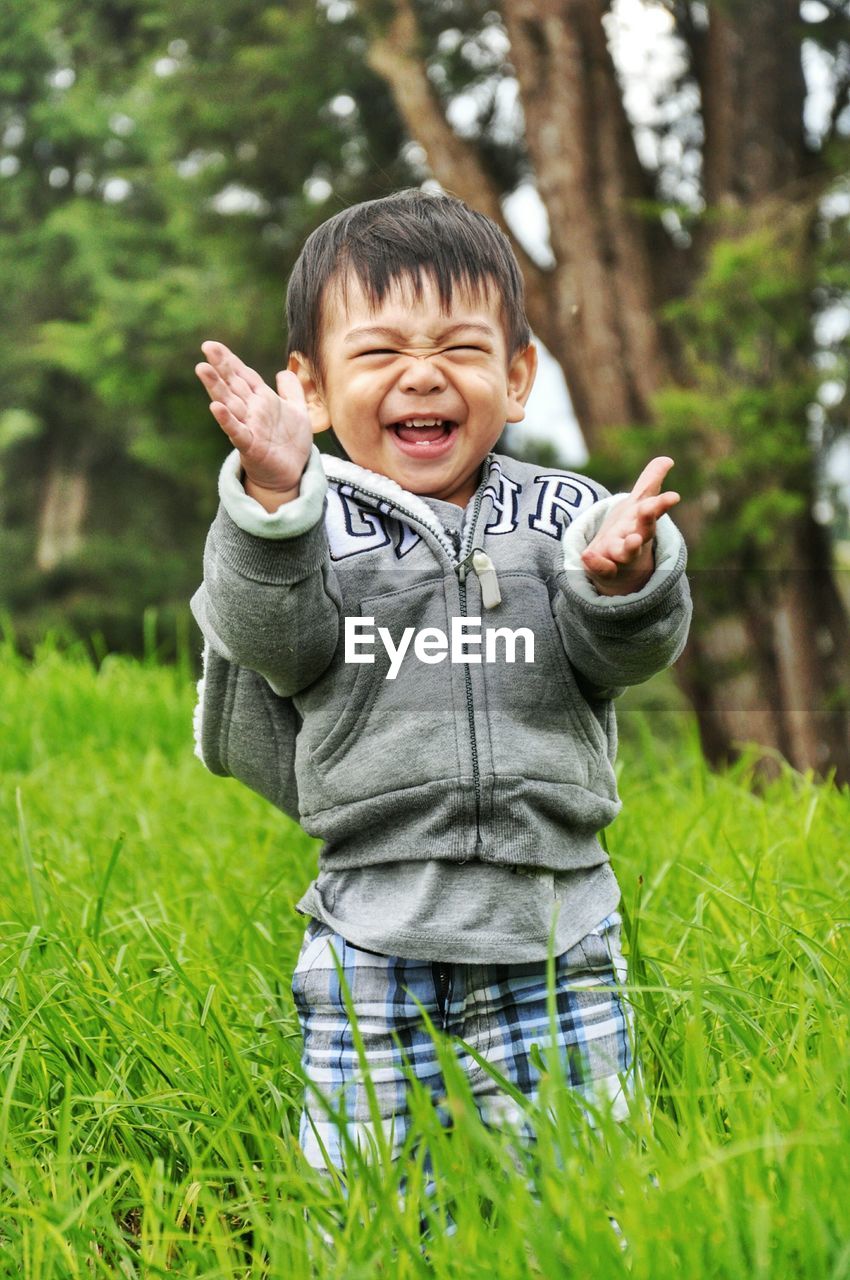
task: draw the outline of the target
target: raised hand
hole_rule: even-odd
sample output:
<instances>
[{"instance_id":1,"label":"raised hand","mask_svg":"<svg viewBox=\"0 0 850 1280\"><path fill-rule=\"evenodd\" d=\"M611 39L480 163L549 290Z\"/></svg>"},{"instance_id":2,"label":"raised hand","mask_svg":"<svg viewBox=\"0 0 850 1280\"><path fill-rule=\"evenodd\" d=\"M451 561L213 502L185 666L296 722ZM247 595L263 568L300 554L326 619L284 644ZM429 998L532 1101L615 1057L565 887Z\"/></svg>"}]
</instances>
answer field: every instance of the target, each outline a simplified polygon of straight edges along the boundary
<instances>
[{"instance_id":1,"label":"raised hand","mask_svg":"<svg viewBox=\"0 0 850 1280\"><path fill-rule=\"evenodd\" d=\"M248 492L262 500L266 494L282 502L297 495L299 483L309 456L313 437L307 408L300 382L292 371L280 371L276 377L276 392L222 343L207 341L201 348L208 361L197 364L194 370L210 396L212 414L240 454Z\"/></svg>"},{"instance_id":2,"label":"raised hand","mask_svg":"<svg viewBox=\"0 0 850 1280\"><path fill-rule=\"evenodd\" d=\"M600 594L619 595L638 591L649 580L654 568L653 540L658 519L680 501L680 495L673 491L661 492L662 483L674 463L670 457L656 457L645 467L628 497L612 509L581 557L587 574Z\"/></svg>"}]
</instances>

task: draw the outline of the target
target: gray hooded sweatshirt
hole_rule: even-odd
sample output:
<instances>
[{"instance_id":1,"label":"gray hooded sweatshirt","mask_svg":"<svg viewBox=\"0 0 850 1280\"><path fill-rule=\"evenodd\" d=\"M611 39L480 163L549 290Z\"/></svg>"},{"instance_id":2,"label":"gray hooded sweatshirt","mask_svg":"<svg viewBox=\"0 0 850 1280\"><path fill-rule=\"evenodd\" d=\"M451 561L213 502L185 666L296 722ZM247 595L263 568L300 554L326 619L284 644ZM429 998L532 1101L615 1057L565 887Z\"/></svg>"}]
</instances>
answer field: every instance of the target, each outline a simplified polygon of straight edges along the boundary
<instances>
[{"instance_id":1,"label":"gray hooded sweatshirt","mask_svg":"<svg viewBox=\"0 0 850 1280\"><path fill-rule=\"evenodd\" d=\"M674 661L685 643L690 615L684 543L668 516L658 522L655 572L641 591L617 598L597 595L579 558L616 498L585 477L489 454L458 532L441 523L434 506L382 476L313 451L297 499L270 515L248 497L240 484L238 453L226 460L220 482L222 502L205 549L204 582L191 603L207 645L196 729L201 757L214 772L234 775L265 795L323 841L319 878L351 881L351 873L391 866L410 875L414 864L449 864L455 884L460 867L550 874L571 885L587 927L611 908L613 880L598 835L620 809L615 777L616 729L612 700L627 685L640 682ZM390 920L359 943L389 950L395 937ZM322 897L314 892L308 908L322 915Z\"/></svg>"}]
</instances>

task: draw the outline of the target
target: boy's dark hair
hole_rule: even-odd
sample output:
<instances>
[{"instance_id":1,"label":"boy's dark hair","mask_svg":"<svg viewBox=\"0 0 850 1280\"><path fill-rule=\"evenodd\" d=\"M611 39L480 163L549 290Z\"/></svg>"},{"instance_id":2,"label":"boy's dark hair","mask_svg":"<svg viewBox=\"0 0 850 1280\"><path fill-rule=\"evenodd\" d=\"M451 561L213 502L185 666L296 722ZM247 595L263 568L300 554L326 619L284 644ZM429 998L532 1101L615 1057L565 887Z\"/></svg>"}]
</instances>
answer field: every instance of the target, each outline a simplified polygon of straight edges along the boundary
<instances>
[{"instance_id":1,"label":"boy's dark hair","mask_svg":"<svg viewBox=\"0 0 850 1280\"><path fill-rule=\"evenodd\" d=\"M320 328L321 308L329 283L339 283L344 301L346 276L353 271L368 299L379 306L392 284L401 281L410 284L417 299L421 297L423 277L431 278L438 289L442 308L449 308L455 285L476 292L493 286L500 298L509 357L526 347L532 338L525 313L523 280L509 240L492 220L451 195L429 193L413 188L344 209L317 228L307 239L293 269L287 291L288 353L301 352L321 375Z\"/></svg>"}]
</instances>

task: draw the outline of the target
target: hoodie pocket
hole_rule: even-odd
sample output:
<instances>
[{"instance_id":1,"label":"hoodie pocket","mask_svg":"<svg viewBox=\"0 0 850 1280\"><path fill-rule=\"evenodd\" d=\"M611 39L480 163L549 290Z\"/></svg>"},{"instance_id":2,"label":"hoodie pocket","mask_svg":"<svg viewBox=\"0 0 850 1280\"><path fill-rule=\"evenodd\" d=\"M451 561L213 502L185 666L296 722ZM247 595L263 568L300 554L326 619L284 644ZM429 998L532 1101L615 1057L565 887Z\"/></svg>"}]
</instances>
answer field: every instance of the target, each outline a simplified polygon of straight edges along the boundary
<instances>
[{"instance_id":1,"label":"hoodie pocket","mask_svg":"<svg viewBox=\"0 0 850 1280\"><path fill-rule=\"evenodd\" d=\"M346 688L343 698L338 705L338 714L334 724L319 744L314 747L311 754L315 763L321 765L329 763L357 733L366 722L389 668L389 659L385 650L379 644L374 651L374 662L358 664L353 683Z\"/></svg>"},{"instance_id":2,"label":"hoodie pocket","mask_svg":"<svg viewBox=\"0 0 850 1280\"><path fill-rule=\"evenodd\" d=\"M490 614L487 620L493 626L513 628L524 626L534 633L534 662L501 663L488 669L486 677L495 769L498 774L514 774L545 781L588 786L595 775L606 746L605 733L580 690L559 636L545 581L530 574L508 573L502 575L504 604Z\"/></svg>"},{"instance_id":3,"label":"hoodie pocket","mask_svg":"<svg viewBox=\"0 0 850 1280\"><path fill-rule=\"evenodd\" d=\"M374 617L373 643L360 651L374 655L374 662L358 664L356 671L339 656L322 681L302 697L310 759L320 778L324 804L364 799L381 791L400 790L458 775L458 721L453 671L447 655L439 662L422 662L416 651L416 632L429 628L445 632L448 626L443 580L407 583L411 573L388 575L388 588L378 595L366 595L356 603L361 617ZM377 628L384 627L394 658Z\"/></svg>"}]
</instances>

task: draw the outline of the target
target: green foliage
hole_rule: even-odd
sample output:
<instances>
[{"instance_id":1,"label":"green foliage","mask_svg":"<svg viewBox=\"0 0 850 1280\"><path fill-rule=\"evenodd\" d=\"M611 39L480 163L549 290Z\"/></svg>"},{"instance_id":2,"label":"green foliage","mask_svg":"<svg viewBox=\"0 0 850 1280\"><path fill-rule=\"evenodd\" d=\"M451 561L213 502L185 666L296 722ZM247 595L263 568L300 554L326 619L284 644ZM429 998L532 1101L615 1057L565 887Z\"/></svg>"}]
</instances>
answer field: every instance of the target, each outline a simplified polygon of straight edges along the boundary
<instances>
[{"instance_id":1,"label":"green foliage","mask_svg":"<svg viewBox=\"0 0 850 1280\"><path fill-rule=\"evenodd\" d=\"M155 601L186 600L197 582L204 531L215 507L215 476L227 446L193 372L202 340L214 336L232 345L270 380L284 360L283 291L289 268L305 236L329 209L304 193L309 179L324 178L339 203L384 193L408 180L398 124L383 87L351 53L352 24L326 22L311 0L281 6L245 4L242 0L124 0L122 4L51 2L6 6L0 19L0 161L0 318L6 337L0 356L0 539L27 552L6 564L0 585L0 608L14 608L22 629L35 636L64 611L70 624L97 621L110 644L132 644L125 620ZM88 490L80 551L63 554L60 573L35 567L49 477L57 470L77 472ZM117 546L110 558L97 543L105 537ZM177 554L183 557L182 577L173 572ZM345 92L342 112L332 105Z\"/></svg>"},{"instance_id":2,"label":"green foliage","mask_svg":"<svg viewBox=\"0 0 850 1280\"><path fill-rule=\"evenodd\" d=\"M793 564L793 532L812 501L815 463L809 436L809 410L821 379L812 357L812 260L807 250L800 210L727 239L718 239L710 251L704 273L688 296L665 307L664 317L682 350L683 384L666 386L655 398L656 424L610 434L619 465L637 468L651 453L668 452L677 462L670 480L700 513L700 538L692 548L691 567L770 570Z\"/></svg>"},{"instance_id":3,"label":"green foliage","mask_svg":"<svg viewBox=\"0 0 850 1280\"><path fill-rule=\"evenodd\" d=\"M47 643L29 665L7 640L0 658L0 1119L5 1169L0 1194L0 1274L15 1280L64 1280L68 1276L321 1277L532 1277L586 1274L649 1280L694 1276L802 1280L842 1276L850 1247L845 1206L850 1188L848 961L848 793L781 769L775 783L753 791L746 757L731 772L710 772L700 756L693 724L667 696L644 687L624 716L620 769L625 810L606 835L623 892L633 1009L645 1079L643 1098L626 1124L582 1116L546 1058L540 1102L529 1109L538 1143L530 1149L480 1123L453 1044L435 1032L455 1128L443 1131L425 1089L412 1089L413 1133L401 1163L357 1161L349 1195L309 1170L299 1150L300 1038L289 983L304 924L291 907L315 872L315 844L269 806L237 784L208 776L191 752L192 685L180 670L109 656L97 667L80 650L61 655ZM429 1195L422 1163L426 1150L436 1170L436 1191ZM430 1237L419 1240L420 1212L430 1221ZM444 1233L449 1211L458 1230Z\"/></svg>"}]
</instances>

